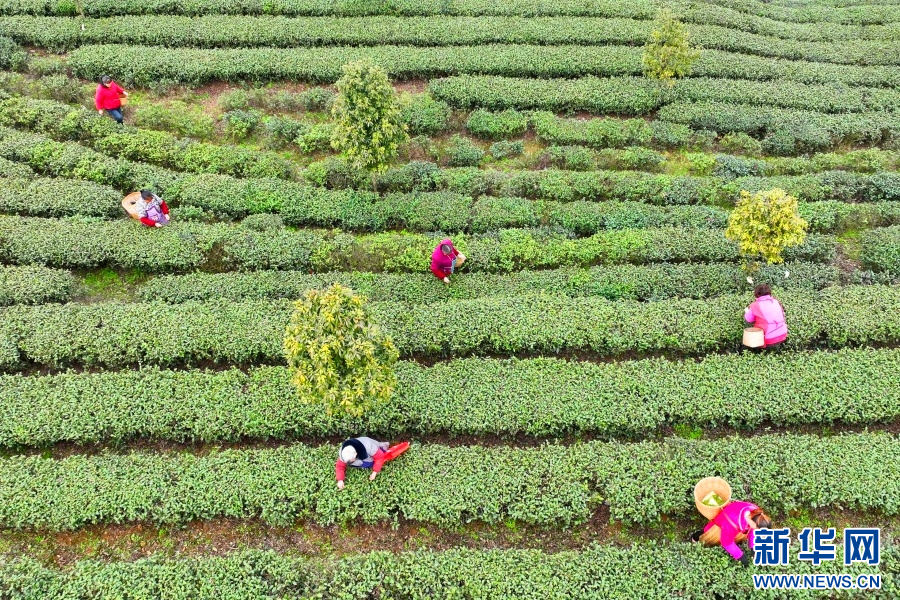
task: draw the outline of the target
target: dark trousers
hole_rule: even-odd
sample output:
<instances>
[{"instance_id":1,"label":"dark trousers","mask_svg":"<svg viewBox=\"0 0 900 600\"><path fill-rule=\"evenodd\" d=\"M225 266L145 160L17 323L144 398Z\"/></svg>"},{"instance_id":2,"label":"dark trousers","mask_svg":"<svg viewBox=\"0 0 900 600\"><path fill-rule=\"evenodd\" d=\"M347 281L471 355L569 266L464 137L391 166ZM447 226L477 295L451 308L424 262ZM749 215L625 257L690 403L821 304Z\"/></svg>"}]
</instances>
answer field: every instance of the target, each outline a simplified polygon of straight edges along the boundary
<instances>
[{"instance_id":1,"label":"dark trousers","mask_svg":"<svg viewBox=\"0 0 900 600\"><path fill-rule=\"evenodd\" d=\"M123 124L123 118L122 107L112 109L107 109L106 112L115 120L120 124Z\"/></svg>"}]
</instances>

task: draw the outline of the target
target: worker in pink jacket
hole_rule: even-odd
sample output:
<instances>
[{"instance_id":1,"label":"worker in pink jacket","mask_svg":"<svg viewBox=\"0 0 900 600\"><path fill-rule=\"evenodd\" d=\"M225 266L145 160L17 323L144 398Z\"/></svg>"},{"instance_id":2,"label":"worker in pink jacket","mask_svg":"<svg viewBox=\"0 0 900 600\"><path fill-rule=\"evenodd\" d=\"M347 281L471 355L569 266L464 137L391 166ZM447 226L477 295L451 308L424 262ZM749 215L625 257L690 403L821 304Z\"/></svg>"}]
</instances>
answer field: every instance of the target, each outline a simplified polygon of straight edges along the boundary
<instances>
[{"instance_id":1,"label":"worker in pink jacket","mask_svg":"<svg viewBox=\"0 0 900 600\"><path fill-rule=\"evenodd\" d=\"M759 528L768 529L772 527L771 519L757 506L748 502L730 502L723 507L716 517L709 522L702 531L695 532L692 536L692 541L698 542L701 535L714 526L718 526L721 532L720 537L720 542L723 548L736 560L740 561L745 567L751 563L751 556L745 555L735 542L735 538L740 534L746 534L749 548L753 551L754 545L754 531Z\"/></svg>"},{"instance_id":2,"label":"worker in pink jacket","mask_svg":"<svg viewBox=\"0 0 900 600\"><path fill-rule=\"evenodd\" d=\"M451 240L449 238L440 241L432 254L431 269L432 273L446 284L450 284L449 275L455 272L456 268L462 265L467 258L455 248Z\"/></svg>"},{"instance_id":3,"label":"worker in pink jacket","mask_svg":"<svg viewBox=\"0 0 900 600\"><path fill-rule=\"evenodd\" d=\"M754 293L756 300L745 309L744 320L763 330L764 334L764 348L774 346L781 343L787 338L788 332L783 308L779 301L772 297L770 285L762 284L755 288Z\"/></svg>"}]
</instances>

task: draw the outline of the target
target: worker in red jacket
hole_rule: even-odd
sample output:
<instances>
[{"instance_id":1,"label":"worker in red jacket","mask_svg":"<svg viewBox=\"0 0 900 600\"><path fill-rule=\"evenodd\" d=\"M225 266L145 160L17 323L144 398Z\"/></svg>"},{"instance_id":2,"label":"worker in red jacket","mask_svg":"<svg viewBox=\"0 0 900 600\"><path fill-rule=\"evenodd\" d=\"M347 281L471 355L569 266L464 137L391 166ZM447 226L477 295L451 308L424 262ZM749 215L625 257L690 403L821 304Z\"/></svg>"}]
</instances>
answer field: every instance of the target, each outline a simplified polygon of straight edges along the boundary
<instances>
[{"instance_id":1,"label":"worker in red jacket","mask_svg":"<svg viewBox=\"0 0 900 600\"><path fill-rule=\"evenodd\" d=\"M452 241L448 238L441 241L434 250L432 255L431 268L432 273L446 284L450 284L449 275L455 272L456 268L462 265L467 258L454 247Z\"/></svg>"},{"instance_id":2,"label":"worker in red jacket","mask_svg":"<svg viewBox=\"0 0 900 600\"><path fill-rule=\"evenodd\" d=\"M343 489L347 466L372 469L369 479L374 480L385 463L397 457L407 450L409 446L409 442L402 442L392 447L386 442L380 442L370 437L358 437L345 440L340 447L338 459L335 465L335 473L338 489Z\"/></svg>"},{"instance_id":3,"label":"worker in red jacket","mask_svg":"<svg viewBox=\"0 0 900 600\"><path fill-rule=\"evenodd\" d=\"M149 190L144 189L140 191L141 197L135 206L140 222L148 227L161 227L169 223L169 209L166 202Z\"/></svg>"},{"instance_id":4,"label":"worker in red jacket","mask_svg":"<svg viewBox=\"0 0 900 600\"><path fill-rule=\"evenodd\" d=\"M95 96L95 105L98 111L102 115L105 110L118 124L123 124L122 102L121 98L129 96L124 89L112 80L110 76L104 75L100 79Z\"/></svg>"}]
</instances>

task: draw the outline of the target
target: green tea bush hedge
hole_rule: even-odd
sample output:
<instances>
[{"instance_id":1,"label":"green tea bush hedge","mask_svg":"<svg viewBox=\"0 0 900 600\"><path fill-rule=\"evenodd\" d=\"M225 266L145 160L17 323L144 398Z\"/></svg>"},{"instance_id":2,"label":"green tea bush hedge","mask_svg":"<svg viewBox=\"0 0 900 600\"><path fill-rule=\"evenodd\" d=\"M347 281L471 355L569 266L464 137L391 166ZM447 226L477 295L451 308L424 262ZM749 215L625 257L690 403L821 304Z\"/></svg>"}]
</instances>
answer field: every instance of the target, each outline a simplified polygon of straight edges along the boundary
<instances>
[{"instance_id":1,"label":"green tea bush hedge","mask_svg":"<svg viewBox=\"0 0 900 600\"><path fill-rule=\"evenodd\" d=\"M602 503L608 506L612 519L647 524L657 522L662 515L694 516L696 510L689 495L692 485L712 471L730 481L736 497L749 499L775 514L807 506L848 506L890 515L900 511L897 480L887 476L900 458L900 443L893 435L864 433L821 438L809 435L776 435L696 441L676 439L635 444L587 442L574 447L549 444L536 448L442 446L415 444L374 482L364 481L365 473L351 472L347 489L338 491L334 483L335 446L308 447L300 444L272 449L214 451L203 456L180 452L78 455L56 460L37 455L0 458L0 524L9 528L33 527L50 530L69 530L94 523L183 523L197 519L258 517L274 525L289 525L302 518L325 524L360 521L376 523L398 518L450 527L477 520L493 524L508 520L547 525L566 525L587 521ZM875 485L888 493L871 495ZM782 473L798 474L786 481ZM523 486L523 473L530 475Z\"/></svg>"},{"instance_id":2,"label":"green tea bush hedge","mask_svg":"<svg viewBox=\"0 0 900 600\"><path fill-rule=\"evenodd\" d=\"M69 272L42 267L26 266L22 267L4 266L0 268L0 306L19 304L41 304L51 302L63 302L71 298L75 289L75 280Z\"/></svg>"},{"instance_id":3,"label":"green tea bush hedge","mask_svg":"<svg viewBox=\"0 0 900 600\"><path fill-rule=\"evenodd\" d=\"M900 275L900 226L894 226L875 230L862 232L861 241L861 249L860 258L865 267L877 271L882 271Z\"/></svg>"},{"instance_id":4,"label":"green tea bush hedge","mask_svg":"<svg viewBox=\"0 0 900 600\"><path fill-rule=\"evenodd\" d=\"M479 109L472 112L469 116L466 127L471 134L477 137L487 139L500 139L518 136L525 133L528 127L528 118L525 114L512 110L494 113Z\"/></svg>"},{"instance_id":5,"label":"green tea bush hedge","mask_svg":"<svg viewBox=\"0 0 900 600\"><path fill-rule=\"evenodd\" d=\"M210 443L256 439L289 439L338 436L352 430L383 437L441 435L557 436L577 433L634 438L647 437L679 423L705 428L725 426L752 429L766 423L779 426L890 423L900 416L900 389L893 375L900 366L899 350L843 350L839 351L710 356L699 362L658 359L605 363L573 362L552 358L505 360L480 358L458 359L428 367L405 360L394 366L398 384L390 401L380 404L360 418L327 415L319 408L299 404L286 367L258 367L245 371L234 368L222 371L174 371L149 368L133 371L36 376L0 375L0 446L39 447L59 443L117 443L137 438ZM749 372L767 372L766 394L758 394L758 379L745 376Z\"/></svg>"},{"instance_id":6,"label":"green tea bush hedge","mask_svg":"<svg viewBox=\"0 0 900 600\"><path fill-rule=\"evenodd\" d=\"M292 169L289 163L277 155L262 151L232 146L222 146L178 138L165 132L117 126L109 119L89 111L48 100L40 100L18 97L0 101L0 124L19 127L65 140L74 138L91 144L99 151L127 159L154 164L179 170L200 173L219 173L242 177L290 177Z\"/></svg>"},{"instance_id":7,"label":"green tea bush hedge","mask_svg":"<svg viewBox=\"0 0 900 600\"><path fill-rule=\"evenodd\" d=\"M476 353L553 353L565 350L593 352L605 356L654 352L693 355L737 347L743 328L742 313L751 295L728 295L702 300L681 299L649 303L591 297L574 298L545 294L524 294L518 297L481 298L429 304L371 303L372 318L392 339L403 356L459 356ZM17 307L5 309L0 335L17 347L21 363L57 368L81 365L88 367L123 367L135 365L189 365L205 362L239 364L283 361L283 334L290 312L289 301L216 301L205 303L190 302L182 304L148 303ZM814 292L797 290L780 294L791 329L788 348L835 347L895 343L900 337L900 288L885 286L850 286ZM57 332L68 332L62 342Z\"/></svg>"},{"instance_id":8,"label":"green tea bush hedge","mask_svg":"<svg viewBox=\"0 0 900 600\"><path fill-rule=\"evenodd\" d=\"M164 589L172 600L213 600L231 596L247 600L294 599L316 597L374 597L379 595L404 600L443 595L456 598L489 598L497 600L592 598L661 600L672 597L698 597L709 594L724 600L745 599L758 594L746 572L737 569L723 552L702 551L683 543L645 541L628 546L595 544L584 550L547 553L540 550L509 549L505 550L455 549L438 552L427 550L400 553L376 552L327 561L277 554L273 551L244 550L220 556L139 559L133 562L83 560L64 570L46 566L29 557L13 557L0 561L0 584L17 600L86 600L103 595L116 598L147 590L148 595ZM837 559L816 567L796 560L797 544L791 546L790 572L806 574L880 574L883 589L893 589L896 584L897 547L883 542L880 566L842 566L842 544L838 542Z\"/></svg>"},{"instance_id":9,"label":"green tea bush hedge","mask_svg":"<svg viewBox=\"0 0 900 600\"><path fill-rule=\"evenodd\" d=\"M325 273L313 274L296 271L261 271L246 273L198 273L155 277L140 286L136 293L141 300L176 303L226 298L231 300L297 298L310 289L323 289L335 283L350 287L373 301L428 303L443 299L469 299L481 297L515 296L543 291L574 297L585 296L600 296L608 299L657 300L668 298L704 298L747 290L746 275L740 266L729 264L685 264L630 265L517 272L504 275L470 273L446 287L436 286L430 274ZM757 280L771 282L780 288L819 289L839 283L839 270L829 265L793 262L776 268L764 265L755 276ZM784 270L790 271L790 277L784 278Z\"/></svg>"},{"instance_id":10,"label":"green tea bush hedge","mask_svg":"<svg viewBox=\"0 0 900 600\"><path fill-rule=\"evenodd\" d=\"M260 231L248 227L190 222L174 223L159 231L149 231L133 221L100 222L83 218L63 219L8 217L0 217L0 260L11 264L82 268L106 266L137 268L151 272L180 272L201 268L214 271L274 269L278 270L428 272L431 251L444 234L383 233L368 235L352 235L337 231L291 230L276 227ZM574 239L564 233L544 230L505 229L482 235L454 235L456 242L473 260L465 270L504 273L523 269L608 264L667 262L738 262L737 245L725 239L721 231L664 227L605 231L586 238ZM804 245L787 251L786 259L828 262L834 257L835 242L832 237L810 235Z\"/></svg>"},{"instance_id":11,"label":"green tea bush hedge","mask_svg":"<svg viewBox=\"0 0 900 600\"><path fill-rule=\"evenodd\" d=\"M77 215L91 216L107 218L121 216L125 213L121 206L121 194L112 188L87 181L46 178L22 179L5 178L0 180L0 212L35 216L54 217Z\"/></svg>"},{"instance_id":12,"label":"green tea bush hedge","mask_svg":"<svg viewBox=\"0 0 900 600\"><path fill-rule=\"evenodd\" d=\"M0 158L0 177L4 178L29 179L35 176L34 171L25 164L14 162L5 158Z\"/></svg>"}]
</instances>

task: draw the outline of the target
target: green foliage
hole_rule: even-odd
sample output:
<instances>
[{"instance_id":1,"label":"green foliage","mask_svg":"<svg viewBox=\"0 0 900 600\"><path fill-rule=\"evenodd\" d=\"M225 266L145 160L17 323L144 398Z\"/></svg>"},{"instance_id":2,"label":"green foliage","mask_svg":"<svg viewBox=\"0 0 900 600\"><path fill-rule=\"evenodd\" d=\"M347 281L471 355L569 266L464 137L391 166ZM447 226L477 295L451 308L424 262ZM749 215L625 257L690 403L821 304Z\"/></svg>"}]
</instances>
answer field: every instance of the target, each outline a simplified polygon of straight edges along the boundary
<instances>
[{"instance_id":1,"label":"green foliage","mask_svg":"<svg viewBox=\"0 0 900 600\"><path fill-rule=\"evenodd\" d=\"M645 76L665 82L672 86L675 79L690 74L692 65L700 58L700 51L690 45L689 34L684 25L668 8L662 8L657 14L648 43L644 47L644 52L642 58Z\"/></svg>"},{"instance_id":2,"label":"green foliage","mask_svg":"<svg viewBox=\"0 0 900 600\"><path fill-rule=\"evenodd\" d=\"M467 131L477 137L487 139L503 139L524 134L528 127L528 116L515 110L508 110L497 113L493 113L480 109L471 113L466 124Z\"/></svg>"},{"instance_id":3,"label":"green foliage","mask_svg":"<svg viewBox=\"0 0 900 600\"><path fill-rule=\"evenodd\" d=\"M669 298L705 298L747 290L746 274L739 266L731 264L686 264L622 265L581 269L565 269L517 272L501 275L473 272L448 287L438 287L428 274L346 273L338 272L315 274L293 271L261 271L246 273L198 273L154 277L139 288L136 294L144 301L160 301L180 303L192 300L203 301L221 298L233 300L295 298L302 296L307 290L324 288L336 283L352 288L373 301L391 301L414 303L428 303L443 299L469 299L481 297L510 297L543 291L574 297L597 296L609 299L658 300ZM780 266L764 266L756 276L761 281L777 281L780 288L820 289L839 283L839 271L833 266L812 263L795 262ZM789 270L792 276L784 280L784 270Z\"/></svg>"},{"instance_id":4,"label":"green foliage","mask_svg":"<svg viewBox=\"0 0 900 600\"><path fill-rule=\"evenodd\" d=\"M299 148L301 152L309 154L330 149L332 141L334 137L336 129L335 125L328 123L319 123L321 124L308 125L300 131L293 141Z\"/></svg>"},{"instance_id":5,"label":"green foliage","mask_svg":"<svg viewBox=\"0 0 900 600\"><path fill-rule=\"evenodd\" d=\"M45 178L22 179L4 178L0 180L0 211L9 214L21 214L46 217L58 217L78 215L108 218L122 216L124 212L121 207L121 194L109 187L86 181Z\"/></svg>"},{"instance_id":6,"label":"green foliage","mask_svg":"<svg viewBox=\"0 0 900 600\"><path fill-rule=\"evenodd\" d=\"M147 104L137 107L135 114L135 124L140 127L170 131L186 137L201 139L207 139L213 136L216 121L211 117L205 114L194 105L188 104L181 101L173 101L165 105L157 103Z\"/></svg>"},{"instance_id":7,"label":"green foliage","mask_svg":"<svg viewBox=\"0 0 900 600\"><path fill-rule=\"evenodd\" d=\"M803 244L809 224L799 215L797 199L788 195L781 188L752 194L742 191L740 200L731 214L728 227L724 233L727 238L739 243L741 253L749 258L761 258L771 265L783 262L783 249Z\"/></svg>"},{"instance_id":8,"label":"green foliage","mask_svg":"<svg viewBox=\"0 0 900 600\"><path fill-rule=\"evenodd\" d=\"M0 563L0 583L15 600L88 600L102 593L112 598L127 598L137 590L165 590L170 600L209 600L228 597L252 600L315 598L368 598L381 596L402 599L418 598L435 591L448 598L490 598L494 600L518 600L525 598L560 600L576 597L600 597L616 600L714 596L723 600L739 600L755 594L751 578L721 551L699 551L691 544L652 540L629 544L592 545L584 549L551 553L532 549L480 549L458 548L440 551L375 552L320 559L258 550L244 550L213 556L150 557L131 561L81 560L66 568L47 566L29 557L10 557ZM837 559L815 566L797 559L798 543L790 545L790 573L855 577L861 574L879 574L884 588L894 589L898 557L896 545L883 541L878 566L860 564L842 566L842 543L835 543Z\"/></svg>"},{"instance_id":9,"label":"green foliage","mask_svg":"<svg viewBox=\"0 0 900 600\"><path fill-rule=\"evenodd\" d=\"M869 269L891 273L895 275L900 275L900 227L894 226L864 232L861 237L861 253L860 257L865 267Z\"/></svg>"},{"instance_id":10,"label":"green foliage","mask_svg":"<svg viewBox=\"0 0 900 600\"><path fill-rule=\"evenodd\" d=\"M71 298L74 292L75 281L70 273L60 270L29 266L20 267L2 266L0 270L0 306L4 306L16 304L41 304L49 302L63 302Z\"/></svg>"},{"instance_id":11,"label":"green foliage","mask_svg":"<svg viewBox=\"0 0 900 600\"><path fill-rule=\"evenodd\" d=\"M337 83L338 95L332 109L335 126L332 136L332 146L346 157L351 163L372 172L382 172L396 155L400 147L408 138L402 118L401 106L384 70L371 61L365 60L347 64L343 68L343 75Z\"/></svg>"},{"instance_id":12,"label":"green foliage","mask_svg":"<svg viewBox=\"0 0 900 600\"><path fill-rule=\"evenodd\" d=\"M45 446L57 443L120 443L135 439L215 443L255 439L294 439L338 436L355 429L374 435L562 436L575 433L634 438L653 436L671 425L682 438L702 427L730 427L752 430L765 423L787 426L844 424L859 425L890 422L900 416L900 392L891 375L900 367L900 350L847 349L834 352L804 352L759 356L744 354L709 356L700 361L674 361L659 359L602 363L581 362L552 358L526 359L459 358L429 366L406 360L393 366L398 381L390 402L377 404L358 419L340 411L328 416L317 404L299 405L289 369L277 366L219 370L161 370L156 368L102 373L69 373L46 376L0 375L0 400L5 408L0 418L0 447ZM767 373L766 394L759 395L757 379L734 375L762 369Z\"/></svg>"},{"instance_id":13,"label":"green foliage","mask_svg":"<svg viewBox=\"0 0 900 600\"><path fill-rule=\"evenodd\" d=\"M732 132L723 136L719 143L720 147L727 152L752 156L758 156L762 154L762 143L743 132Z\"/></svg>"},{"instance_id":14,"label":"green foliage","mask_svg":"<svg viewBox=\"0 0 900 600\"><path fill-rule=\"evenodd\" d=\"M258 111L252 110L233 110L223 114L221 118L225 124L225 132L236 142L242 141L251 136L262 120L262 116Z\"/></svg>"},{"instance_id":15,"label":"green foliage","mask_svg":"<svg viewBox=\"0 0 900 600\"><path fill-rule=\"evenodd\" d=\"M359 417L378 403L389 400L397 382L392 368L398 357L396 346L372 322L364 299L341 285L335 284L325 290L308 290L302 299L296 301L284 338L284 350L292 380L301 401L306 404L323 404L328 414L345 414Z\"/></svg>"},{"instance_id":16,"label":"green foliage","mask_svg":"<svg viewBox=\"0 0 900 600\"><path fill-rule=\"evenodd\" d=\"M428 93L415 95L407 94L401 95L400 99L402 107L401 118L402 122L406 124L408 132L412 135L434 136L444 132L450 127L451 108L445 103L435 99Z\"/></svg>"},{"instance_id":17,"label":"green foliage","mask_svg":"<svg viewBox=\"0 0 900 600\"><path fill-rule=\"evenodd\" d=\"M8 37L4 36L0 36L0 68L12 70L21 70L25 65L27 61L27 53L14 41Z\"/></svg>"},{"instance_id":18,"label":"green foliage","mask_svg":"<svg viewBox=\"0 0 900 600\"><path fill-rule=\"evenodd\" d=\"M488 151L494 159L499 160L522 155L525 150L523 141L512 141L503 140L492 143Z\"/></svg>"},{"instance_id":19,"label":"green foliage","mask_svg":"<svg viewBox=\"0 0 900 600\"><path fill-rule=\"evenodd\" d=\"M453 167L470 166L477 166L485 156L485 152L469 138L457 134L452 136L445 148L445 151L448 165Z\"/></svg>"},{"instance_id":20,"label":"green foliage","mask_svg":"<svg viewBox=\"0 0 900 600\"><path fill-rule=\"evenodd\" d=\"M338 491L333 484L334 445L311 447L302 444L262 449L214 451L208 454L142 452L77 455L51 460L38 455L19 455L0 459L0 523L5 527L68 530L95 523L183 523L199 519L257 517L273 525L287 526L302 518L326 525L341 522L377 523L398 519L453 527L477 520L495 525L509 520L525 523L563 526L588 521L603 502L614 520L643 524L656 523L662 515L685 517L697 514L685 491L713 469L732 484L736 496L759 504L775 515L803 506L835 507L846 506L891 515L900 512L898 482L884 476L885 467L900 461L900 441L886 433L859 433L824 438L810 435L788 434L702 440L667 439L657 442L625 443L589 441L575 447L548 443L539 447L414 445L402 458L388 464L379 480L362 485L363 473L351 472L349 489ZM833 472L842 472L841 486L834 486ZM787 483L781 475L786 472L799 474ZM529 485L522 486L522 473L530 474ZM875 486L885 490L885 495L872 495Z\"/></svg>"},{"instance_id":21,"label":"green foliage","mask_svg":"<svg viewBox=\"0 0 900 600\"><path fill-rule=\"evenodd\" d=\"M459 356L494 353L586 351L609 357L637 352L695 355L735 348L741 339L741 313L749 302L749 293L700 300L674 299L663 302L610 301L598 296L573 298L547 294L523 294L517 297L488 297L423 304L388 302L370 304L372 320L393 340L402 356ZM284 300L231 302L220 300L203 303L116 303L8 308L0 325L0 339L9 340L19 351L23 363L55 368L75 366L117 368L135 365L195 365L199 363L242 364L283 361L284 330L290 319L290 304ZM792 290L777 294L791 317L787 348L839 347L896 343L900 336L900 289L888 286L850 286L819 291ZM540 250L518 244L519 252ZM61 340L58 331L68 332Z\"/></svg>"}]
</instances>

